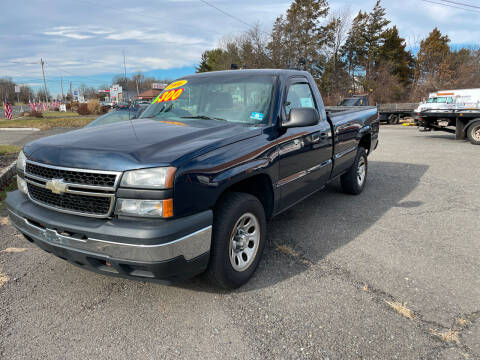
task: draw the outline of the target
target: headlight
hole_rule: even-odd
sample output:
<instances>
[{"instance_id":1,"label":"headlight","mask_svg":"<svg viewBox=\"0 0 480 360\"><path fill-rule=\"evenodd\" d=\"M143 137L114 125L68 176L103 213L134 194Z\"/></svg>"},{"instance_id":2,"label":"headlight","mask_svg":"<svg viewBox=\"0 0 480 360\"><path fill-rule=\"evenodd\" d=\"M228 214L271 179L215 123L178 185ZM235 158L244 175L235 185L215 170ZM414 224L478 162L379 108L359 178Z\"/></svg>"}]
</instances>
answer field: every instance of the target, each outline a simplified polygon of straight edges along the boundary
<instances>
[{"instance_id":1,"label":"headlight","mask_svg":"<svg viewBox=\"0 0 480 360\"><path fill-rule=\"evenodd\" d=\"M17 169L23 172L25 172L26 165L26 161L27 159L22 150L19 154L16 165Z\"/></svg>"},{"instance_id":2,"label":"headlight","mask_svg":"<svg viewBox=\"0 0 480 360\"><path fill-rule=\"evenodd\" d=\"M28 195L28 190L26 181L24 179L17 175L17 187L20 191L26 195Z\"/></svg>"},{"instance_id":3,"label":"headlight","mask_svg":"<svg viewBox=\"0 0 480 360\"><path fill-rule=\"evenodd\" d=\"M116 207L116 214L119 215L131 216L152 217L161 217L165 218L173 216L173 199L161 200L148 200L126 199L118 199Z\"/></svg>"},{"instance_id":4,"label":"headlight","mask_svg":"<svg viewBox=\"0 0 480 360\"><path fill-rule=\"evenodd\" d=\"M173 182L176 168L172 167L161 167L159 168L154 168L138 170L129 171L124 174L121 182L121 186L126 187L140 188L149 189L167 189L173 187Z\"/></svg>"}]
</instances>

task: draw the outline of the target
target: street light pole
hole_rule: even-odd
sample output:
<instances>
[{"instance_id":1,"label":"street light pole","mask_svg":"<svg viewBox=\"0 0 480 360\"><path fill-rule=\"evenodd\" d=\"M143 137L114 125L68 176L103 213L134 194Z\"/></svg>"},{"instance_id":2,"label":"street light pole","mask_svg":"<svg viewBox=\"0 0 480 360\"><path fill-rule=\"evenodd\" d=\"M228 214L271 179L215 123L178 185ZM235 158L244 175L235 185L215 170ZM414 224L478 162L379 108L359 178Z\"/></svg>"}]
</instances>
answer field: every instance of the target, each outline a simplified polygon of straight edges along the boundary
<instances>
[{"instance_id":1,"label":"street light pole","mask_svg":"<svg viewBox=\"0 0 480 360\"><path fill-rule=\"evenodd\" d=\"M46 103L48 103L47 90L45 75L44 68L44 62L42 58L41 59L41 63L43 79L44 84L45 98Z\"/></svg>"}]
</instances>

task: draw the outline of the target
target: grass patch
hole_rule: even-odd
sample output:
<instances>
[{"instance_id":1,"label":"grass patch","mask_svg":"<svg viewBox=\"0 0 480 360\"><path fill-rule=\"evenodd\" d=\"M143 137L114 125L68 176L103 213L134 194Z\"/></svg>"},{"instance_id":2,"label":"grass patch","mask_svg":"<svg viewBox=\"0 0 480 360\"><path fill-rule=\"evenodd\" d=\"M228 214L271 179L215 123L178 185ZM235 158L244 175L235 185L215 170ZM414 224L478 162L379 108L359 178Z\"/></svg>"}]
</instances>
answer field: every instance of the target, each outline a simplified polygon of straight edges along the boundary
<instances>
[{"instance_id":1,"label":"grass patch","mask_svg":"<svg viewBox=\"0 0 480 360\"><path fill-rule=\"evenodd\" d=\"M9 277L5 274L1 272L1 267L0 270L0 288L9 281Z\"/></svg>"},{"instance_id":2,"label":"grass patch","mask_svg":"<svg viewBox=\"0 0 480 360\"><path fill-rule=\"evenodd\" d=\"M410 319L413 319L415 316L414 312L406 307L405 305L398 302L392 302L385 300L385 301L390 307L403 316Z\"/></svg>"},{"instance_id":3,"label":"grass patch","mask_svg":"<svg viewBox=\"0 0 480 360\"><path fill-rule=\"evenodd\" d=\"M47 111L48 112L43 112L43 116L47 118L52 117L56 118L60 118L77 117L79 113L75 112L69 112Z\"/></svg>"},{"instance_id":4,"label":"grass patch","mask_svg":"<svg viewBox=\"0 0 480 360\"><path fill-rule=\"evenodd\" d=\"M26 248L16 248L10 247L0 251L0 253L18 253L23 252L27 250Z\"/></svg>"},{"instance_id":5,"label":"grass patch","mask_svg":"<svg viewBox=\"0 0 480 360\"><path fill-rule=\"evenodd\" d=\"M41 130L47 130L53 128L59 127L74 128L78 128L83 127L92 121L97 117L95 116L88 116L80 117L76 116L58 117L45 117L40 119L27 117L15 119L16 120L0 120L0 128L38 128Z\"/></svg>"},{"instance_id":6,"label":"grass patch","mask_svg":"<svg viewBox=\"0 0 480 360\"><path fill-rule=\"evenodd\" d=\"M3 155L10 154L19 153L21 149L21 147L13 145L0 145L0 156Z\"/></svg>"},{"instance_id":7,"label":"grass patch","mask_svg":"<svg viewBox=\"0 0 480 360\"><path fill-rule=\"evenodd\" d=\"M439 338L443 341L447 343L455 342L455 343L459 344L460 342L459 335L458 337L459 333L457 330L449 330L444 332L433 330L435 329L430 329L430 333L434 336Z\"/></svg>"},{"instance_id":8,"label":"grass patch","mask_svg":"<svg viewBox=\"0 0 480 360\"><path fill-rule=\"evenodd\" d=\"M314 265L310 260L306 259L300 254L290 247L286 245L276 245L276 250L284 254L292 257L295 258L305 265L309 266Z\"/></svg>"}]
</instances>

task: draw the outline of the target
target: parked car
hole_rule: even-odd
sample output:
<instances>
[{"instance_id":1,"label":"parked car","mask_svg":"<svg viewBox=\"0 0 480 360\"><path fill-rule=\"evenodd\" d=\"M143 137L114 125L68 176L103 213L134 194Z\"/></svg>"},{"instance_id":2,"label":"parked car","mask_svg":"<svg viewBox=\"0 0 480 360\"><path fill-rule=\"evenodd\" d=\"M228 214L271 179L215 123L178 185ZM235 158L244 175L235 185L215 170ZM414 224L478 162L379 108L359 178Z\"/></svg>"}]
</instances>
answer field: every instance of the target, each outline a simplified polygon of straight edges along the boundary
<instances>
[{"instance_id":1,"label":"parked car","mask_svg":"<svg viewBox=\"0 0 480 360\"><path fill-rule=\"evenodd\" d=\"M113 106L113 102L109 101L101 101L100 104L102 106L110 108Z\"/></svg>"},{"instance_id":2,"label":"parked car","mask_svg":"<svg viewBox=\"0 0 480 360\"><path fill-rule=\"evenodd\" d=\"M18 191L10 192L6 201L12 223L27 239L41 248L78 266L105 274L143 280L177 281L207 271L212 280L221 287L236 288L247 282L259 264L267 238L267 220L283 212L338 178L347 194L360 194L366 185L368 170L368 155L377 147L379 126L376 107L353 107L346 111L327 112L313 77L307 72L291 70L238 70L197 74L185 77L169 85L137 120L84 129L40 139L26 145L17 160Z\"/></svg>"},{"instance_id":3,"label":"parked car","mask_svg":"<svg viewBox=\"0 0 480 360\"><path fill-rule=\"evenodd\" d=\"M113 108L118 109L126 109L130 108L130 103L126 102L116 102L118 103L114 103Z\"/></svg>"},{"instance_id":4,"label":"parked car","mask_svg":"<svg viewBox=\"0 0 480 360\"><path fill-rule=\"evenodd\" d=\"M107 113L99 117L91 122L84 127L91 127L105 125L134 119L139 117L140 114L144 111L146 107L137 107L133 108L121 108Z\"/></svg>"}]
</instances>

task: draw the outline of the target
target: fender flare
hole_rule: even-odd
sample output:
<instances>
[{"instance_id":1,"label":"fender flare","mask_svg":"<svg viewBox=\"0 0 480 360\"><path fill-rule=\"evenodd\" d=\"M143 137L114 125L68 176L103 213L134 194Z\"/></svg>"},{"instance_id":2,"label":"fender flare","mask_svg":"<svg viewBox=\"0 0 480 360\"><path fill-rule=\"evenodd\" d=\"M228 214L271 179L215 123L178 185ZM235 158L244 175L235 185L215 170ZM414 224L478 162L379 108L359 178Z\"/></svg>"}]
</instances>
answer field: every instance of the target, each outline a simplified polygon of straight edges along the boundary
<instances>
[{"instance_id":1,"label":"fender flare","mask_svg":"<svg viewBox=\"0 0 480 360\"><path fill-rule=\"evenodd\" d=\"M466 136L467 134L467 133L469 129L469 127L473 125L473 124L477 122L480 123L480 118L476 118L471 120L466 124L464 128L465 134Z\"/></svg>"}]
</instances>

